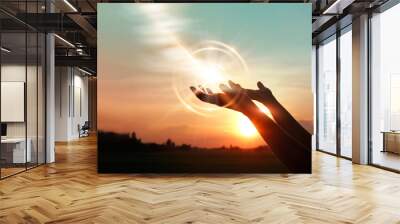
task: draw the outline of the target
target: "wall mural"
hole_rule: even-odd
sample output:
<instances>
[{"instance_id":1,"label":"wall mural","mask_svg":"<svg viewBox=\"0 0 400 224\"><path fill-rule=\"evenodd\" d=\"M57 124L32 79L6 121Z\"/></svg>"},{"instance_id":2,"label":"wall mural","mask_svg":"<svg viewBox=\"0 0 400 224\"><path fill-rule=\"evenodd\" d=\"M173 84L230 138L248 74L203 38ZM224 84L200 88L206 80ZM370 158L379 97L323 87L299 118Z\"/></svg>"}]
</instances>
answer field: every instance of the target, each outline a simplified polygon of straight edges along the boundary
<instances>
[{"instance_id":1,"label":"wall mural","mask_svg":"<svg viewBox=\"0 0 400 224\"><path fill-rule=\"evenodd\" d=\"M313 101L311 87L311 4L199 4L129 4L99 4L98 23L98 172L103 173L120 172L145 173L311 173L311 135L313 127Z\"/></svg>"}]
</instances>

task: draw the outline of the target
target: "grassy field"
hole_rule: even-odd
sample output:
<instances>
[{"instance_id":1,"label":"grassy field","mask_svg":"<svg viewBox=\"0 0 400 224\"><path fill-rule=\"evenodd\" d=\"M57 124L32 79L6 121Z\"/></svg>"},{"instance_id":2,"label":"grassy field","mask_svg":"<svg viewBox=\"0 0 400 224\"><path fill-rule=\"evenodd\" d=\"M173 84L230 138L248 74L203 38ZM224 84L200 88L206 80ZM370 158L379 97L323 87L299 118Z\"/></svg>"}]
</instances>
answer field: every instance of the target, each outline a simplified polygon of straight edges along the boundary
<instances>
[{"instance_id":1,"label":"grassy field","mask_svg":"<svg viewBox=\"0 0 400 224\"><path fill-rule=\"evenodd\" d=\"M128 173L283 173L287 172L286 167L278 160L267 146L262 146L252 149L241 149L236 147L204 149L188 145L176 145L171 141L164 144L148 143L143 143L134 136L100 132L98 138L98 170L102 173L117 173L121 172Z\"/></svg>"}]
</instances>

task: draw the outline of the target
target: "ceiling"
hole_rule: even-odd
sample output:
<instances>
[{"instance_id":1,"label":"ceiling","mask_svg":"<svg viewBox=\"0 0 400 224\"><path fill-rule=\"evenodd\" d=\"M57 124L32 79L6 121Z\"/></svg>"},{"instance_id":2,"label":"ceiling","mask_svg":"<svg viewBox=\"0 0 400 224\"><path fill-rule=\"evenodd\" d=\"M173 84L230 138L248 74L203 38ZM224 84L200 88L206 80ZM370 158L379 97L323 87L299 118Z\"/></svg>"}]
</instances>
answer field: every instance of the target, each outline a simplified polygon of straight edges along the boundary
<instances>
[{"instance_id":1,"label":"ceiling","mask_svg":"<svg viewBox=\"0 0 400 224\"><path fill-rule=\"evenodd\" d=\"M164 1L102 0L49 0L46 8L46 0L33 1L1 0L0 5L0 17L2 32L7 34L2 36L15 42L13 48L18 49L18 45L24 46L24 39L21 39L22 35L17 33L28 28L33 31L46 32L54 32L59 36L55 39L56 49L56 65L64 66L65 65L84 67L96 73L97 43L97 3L160 2L182 2L178 0ZM351 17L355 16L359 13L383 4L386 0L266 0L256 0L250 1L233 0L225 2L254 2L285 3L312 3L313 16L311 21L313 25L313 42L315 43L336 30L335 25L339 20L346 21L345 17L351 24ZM220 0L216 1L209 0L208 2L224 2ZM205 2L195 0L191 2ZM48 13L51 9L52 13Z\"/></svg>"}]
</instances>

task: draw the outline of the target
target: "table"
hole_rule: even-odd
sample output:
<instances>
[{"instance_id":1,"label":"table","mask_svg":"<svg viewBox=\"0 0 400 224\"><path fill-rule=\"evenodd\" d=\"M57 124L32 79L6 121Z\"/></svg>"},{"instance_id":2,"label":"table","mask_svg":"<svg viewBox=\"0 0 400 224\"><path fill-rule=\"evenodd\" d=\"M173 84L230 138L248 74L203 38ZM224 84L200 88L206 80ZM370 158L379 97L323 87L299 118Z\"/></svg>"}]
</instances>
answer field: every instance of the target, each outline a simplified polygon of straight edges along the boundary
<instances>
[{"instance_id":1,"label":"table","mask_svg":"<svg viewBox=\"0 0 400 224\"><path fill-rule=\"evenodd\" d=\"M390 152L400 154L400 131L384 131L380 133L383 133L383 148L382 152Z\"/></svg>"},{"instance_id":2,"label":"table","mask_svg":"<svg viewBox=\"0 0 400 224\"><path fill-rule=\"evenodd\" d=\"M27 146L25 151L25 138L4 138L6 139L1 139L1 151L2 149L1 155L6 161L6 163L16 163L14 164L22 163L31 162L31 147L32 143L31 139L27 138Z\"/></svg>"}]
</instances>

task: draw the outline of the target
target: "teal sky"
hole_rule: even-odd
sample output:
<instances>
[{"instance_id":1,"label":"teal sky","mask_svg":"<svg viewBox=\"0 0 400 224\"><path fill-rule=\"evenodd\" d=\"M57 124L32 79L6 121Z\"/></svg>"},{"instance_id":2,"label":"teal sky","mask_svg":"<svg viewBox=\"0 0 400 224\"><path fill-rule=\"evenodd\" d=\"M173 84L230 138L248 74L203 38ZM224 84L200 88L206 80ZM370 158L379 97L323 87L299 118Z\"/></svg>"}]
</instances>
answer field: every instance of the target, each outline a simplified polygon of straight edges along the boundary
<instances>
[{"instance_id":1,"label":"teal sky","mask_svg":"<svg viewBox=\"0 0 400 224\"><path fill-rule=\"evenodd\" d=\"M237 50L247 63L250 75L245 78L234 79L248 88L255 88L258 79L268 86L291 113L307 127L312 125L311 61L311 4L276 4L250 3L222 4L217 3L177 4L98 4L98 54L100 114L100 128L121 132L130 131L135 128L152 132L154 137L158 131L146 124L145 119L150 119L152 111L160 111L160 107L167 108L161 123L168 129L179 130L167 119L172 119L172 115L194 123L190 128L200 131L206 129L199 123L208 123L207 119L196 117L182 108L171 89L170 80L171 72L176 70L184 54L182 49L190 49L205 40L215 40L229 45ZM131 104L142 105L144 116L140 115L140 109L132 109L129 113L133 121L128 121L122 115L120 121L113 116L116 111L107 108L118 108L118 111L128 111ZM234 134L229 132L210 141L215 144L222 142L244 142L232 140ZM248 145L260 144L259 139L247 140ZM221 127L230 128L226 119L220 122ZM216 116L226 117L228 112L220 111ZM195 139L182 138L182 141L190 141L196 143ZM167 136L160 134L159 138L151 139L157 141ZM142 132L139 136L146 136L146 131ZM220 133L220 129L216 128L213 132ZM176 137L185 133L179 133L175 133ZM149 98L158 100L149 102ZM187 127L187 122L181 124Z\"/></svg>"},{"instance_id":2,"label":"teal sky","mask_svg":"<svg viewBox=\"0 0 400 224\"><path fill-rule=\"evenodd\" d=\"M204 38L220 40L233 43L239 47L245 48L257 57L264 57L272 54L275 61L283 63L294 63L297 65L306 65L309 59L305 57L310 51L310 36L311 32L310 27L311 16L309 5L305 4L298 5L286 4L200 4L192 8L190 4L175 8L174 13L183 18L189 18L194 21L186 29L187 34L200 39ZM287 57L289 52L292 57Z\"/></svg>"},{"instance_id":3,"label":"teal sky","mask_svg":"<svg viewBox=\"0 0 400 224\"><path fill-rule=\"evenodd\" d=\"M277 66L294 66L302 72L309 72L310 60L311 44L311 4L262 4L258 3L250 4L245 3L229 4L210 3L206 4L189 4L178 3L174 4L160 4L168 6L168 12L177 19L181 26L178 31L181 39L189 43L207 39L219 40L226 43L233 43L238 47L244 49L242 54L251 54L251 59L272 62ZM137 50L140 46L140 41L148 37L140 34L150 22L143 14L135 4L99 4L99 29L100 43L105 43L104 48L108 53L132 53L125 49Z\"/></svg>"}]
</instances>

